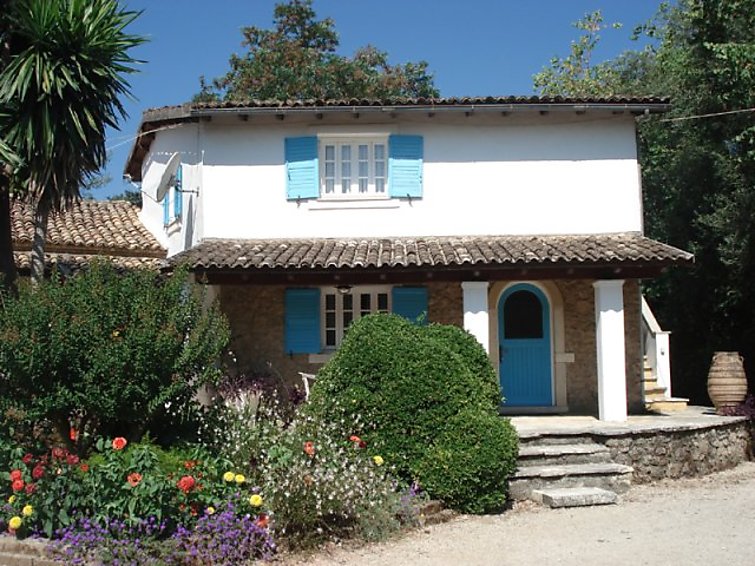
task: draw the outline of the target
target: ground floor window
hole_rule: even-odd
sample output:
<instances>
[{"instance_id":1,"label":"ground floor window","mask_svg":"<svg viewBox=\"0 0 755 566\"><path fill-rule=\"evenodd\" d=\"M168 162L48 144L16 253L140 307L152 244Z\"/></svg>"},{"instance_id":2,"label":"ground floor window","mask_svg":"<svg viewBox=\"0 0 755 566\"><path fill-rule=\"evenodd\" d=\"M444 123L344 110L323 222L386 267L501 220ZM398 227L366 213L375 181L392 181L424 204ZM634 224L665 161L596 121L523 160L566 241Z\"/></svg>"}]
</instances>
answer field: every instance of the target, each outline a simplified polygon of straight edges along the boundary
<instances>
[{"instance_id":1,"label":"ground floor window","mask_svg":"<svg viewBox=\"0 0 755 566\"><path fill-rule=\"evenodd\" d=\"M386 313L391 312L391 288L386 286L339 286L323 288L321 296L322 302L321 308L322 336L325 349L335 349L340 345L346 330L353 321L372 313Z\"/></svg>"}]
</instances>

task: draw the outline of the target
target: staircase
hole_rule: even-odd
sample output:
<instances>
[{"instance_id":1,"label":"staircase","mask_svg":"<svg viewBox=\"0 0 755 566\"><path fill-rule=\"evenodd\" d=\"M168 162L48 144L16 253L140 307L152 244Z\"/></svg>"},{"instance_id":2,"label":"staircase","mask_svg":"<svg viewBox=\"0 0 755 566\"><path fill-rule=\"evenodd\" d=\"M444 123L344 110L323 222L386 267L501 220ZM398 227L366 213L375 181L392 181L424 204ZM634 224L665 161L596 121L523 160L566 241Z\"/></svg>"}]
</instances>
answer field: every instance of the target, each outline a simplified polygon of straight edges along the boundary
<instances>
[{"instance_id":1,"label":"staircase","mask_svg":"<svg viewBox=\"0 0 755 566\"><path fill-rule=\"evenodd\" d=\"M644 358L643 379L644 403L647 410L654 413L664 413L681 411L687 408L688 399L672 397L671 390L670 360L669 351L669 332L661 329L644 297L641 301L642 321L642 334Z\"/></svg>"},{"instance_id":2,"label":"staircase","mask_svg":"<svg viewBox=\"0 0 755 566\"><path fill-rule=\"evenodd\" d=\"M533 500L551 507L568 507L617 503L617 494L626 492L631 485L632 468L612 462L609 449L595 442L588 436L559 434L520 435L520 447L517 471L510 481L510 497L515 500Z\"/></svg>"},{"instance_id":3,"label":"staircase","mask_svg":"<svg viewBox=\"0 0 755 566\"><path fill-rule=\"evenodd\" d=\"M665 413L682 411L686 409L688 405L688 399L684 398L674 397L667 396L667 389L659 384L653 370L646 356L644 360L643 379L644 403L647 410L654 413Z\"/></svg>"}]
</instances>

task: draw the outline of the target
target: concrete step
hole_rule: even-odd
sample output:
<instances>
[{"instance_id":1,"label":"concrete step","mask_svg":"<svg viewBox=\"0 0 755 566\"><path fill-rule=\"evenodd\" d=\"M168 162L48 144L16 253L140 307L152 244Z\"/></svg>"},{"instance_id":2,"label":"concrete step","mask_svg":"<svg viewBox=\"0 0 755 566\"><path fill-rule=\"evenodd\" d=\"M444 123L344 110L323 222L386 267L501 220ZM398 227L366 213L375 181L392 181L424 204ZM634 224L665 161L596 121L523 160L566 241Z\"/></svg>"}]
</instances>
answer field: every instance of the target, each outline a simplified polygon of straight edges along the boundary
<instances>
[{"instance_id":1,"label":"concrete step","mask_svg":"<svg viewBox=\"0 0 755 566\"><path fill-rule=\"evenodd\" d=\"M685 398L670 397L672 398L665 398L654 400L646 400L646 410L656 413L668 413L686 410L688 405L689 400Z\"/></svg>"},{"instance_id":2,"label":"concrete step","mask_svg":"<svg viewBox=\"0 0 755 566\"><path fill-rule=\"evenodd\" d=\"M585 487L598 487L618 493L625 493L631 485L631 476L633 471L631 467L613 463L594 463L590 464L578 464L527 466L520 467L511 479L509 486L511 499L530 499L533 491L537 490L557 488Z\"/></svg>"},{"instance_id":3,"label":"concrete step","mask_svg":"<svg viewBox=\"0 0 755 566\"><path fill-rule=\"evenodd\" d=\"M610 450L605 446L592 442L593 443L567 444L525 445L520 447L518 461L520 466L535 466L551 464L555 465L562 464L603 463L610 461Z\"/></svg>"},{"instance_id":4,"label":"concrete step","mask_svg":"<svg viewBox=\"0 0 755 566\"><path fill-rule=\"evenodd\" d=\"M575 488L567 488L534 490L532 493L532 499L537 502L552 508L587 506L613 504L617 503L618 497L615 492L595 487L577 487Z\"/></svg>"}]
</instances>

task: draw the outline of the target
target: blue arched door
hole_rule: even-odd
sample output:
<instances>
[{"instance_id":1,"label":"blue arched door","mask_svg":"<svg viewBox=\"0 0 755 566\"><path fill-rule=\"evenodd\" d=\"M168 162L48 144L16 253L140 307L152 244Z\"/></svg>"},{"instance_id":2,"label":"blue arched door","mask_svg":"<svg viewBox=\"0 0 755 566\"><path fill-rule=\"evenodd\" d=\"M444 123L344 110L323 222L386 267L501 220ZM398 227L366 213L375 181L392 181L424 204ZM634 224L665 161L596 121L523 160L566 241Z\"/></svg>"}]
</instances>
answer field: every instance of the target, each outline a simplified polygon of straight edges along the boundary
<instances>
[{"instance_id":1,"label":"blue arched door","mask_svg":"<svg viewBox=\"0 0 755 566\"><path fill-rule=\"evenodd\" d=\"M500 382L506 406L551 406L553 401L550 320L550 308L547 298L542 291L534 285L524 283L514 285L506 290L501 297L498 305L499 321L499 330Z\"/></svg>"}]
</instances>

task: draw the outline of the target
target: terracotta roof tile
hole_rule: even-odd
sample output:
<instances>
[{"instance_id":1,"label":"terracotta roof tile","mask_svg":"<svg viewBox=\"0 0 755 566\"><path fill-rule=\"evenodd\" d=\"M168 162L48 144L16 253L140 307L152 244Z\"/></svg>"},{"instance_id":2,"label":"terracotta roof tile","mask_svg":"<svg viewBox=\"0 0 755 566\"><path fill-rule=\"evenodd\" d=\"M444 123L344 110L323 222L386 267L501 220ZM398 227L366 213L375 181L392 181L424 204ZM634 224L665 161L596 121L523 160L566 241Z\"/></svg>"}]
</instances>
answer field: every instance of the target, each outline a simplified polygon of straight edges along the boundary
<instances>
[{"instance_id":1,"label":"terracotta roof tile","mask_svg":"<svg viewBox=\"0 0 755 566\"><path fill-rule=\"evenodd\" d=\"M573 264L592 265L645 263L659 265L690 263L694 259L690 253L636 234L599 234L601 235L426 237L315 239L281 239L259 240L229 239L207 239L195 247L170 258L171 265L186 262L199 269L304 269L457 266L472 265L557 264Z\"/></svg>"},{"instance_id":2,"label":"terracotta roof tile","mask_svg":"<svg viewBox=\"0 0 755 566\"><path fill-rule=\"evenodd\" d=\"M85 266L95 256L109 257L118 265L124 267L159 267L166 256L166 250L139 220L137 207L125 201L82 201L63 213L49 215L48 234L45 251L50 265L80 263ZM29 251L32 245L34 229L33 221L34 211L32 206L16 201L12 207L12 236L18 270L29 269Z\"/></svg>"}]
</instances>

